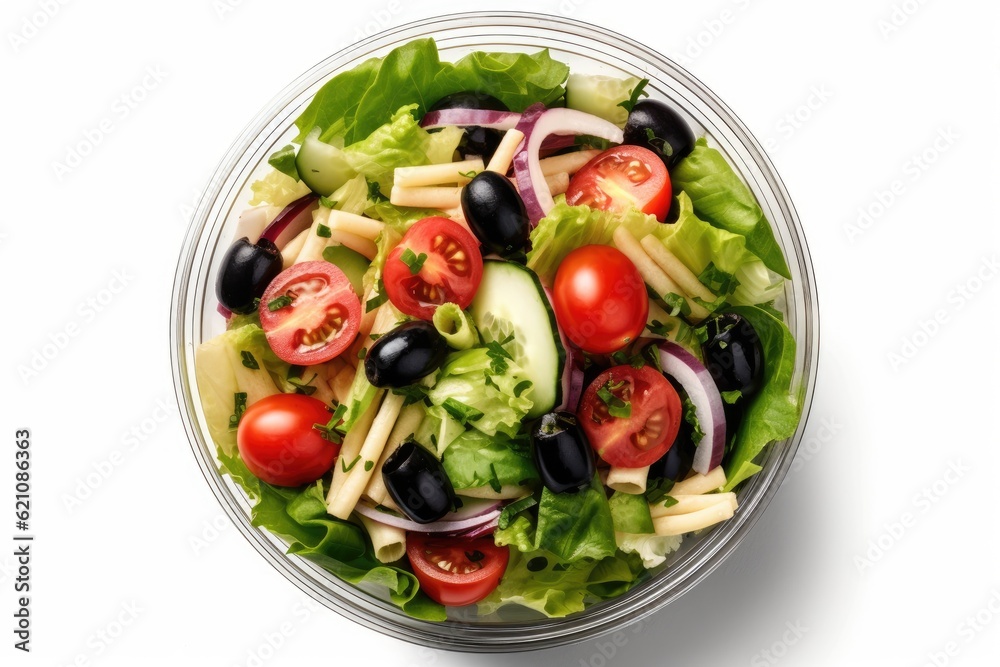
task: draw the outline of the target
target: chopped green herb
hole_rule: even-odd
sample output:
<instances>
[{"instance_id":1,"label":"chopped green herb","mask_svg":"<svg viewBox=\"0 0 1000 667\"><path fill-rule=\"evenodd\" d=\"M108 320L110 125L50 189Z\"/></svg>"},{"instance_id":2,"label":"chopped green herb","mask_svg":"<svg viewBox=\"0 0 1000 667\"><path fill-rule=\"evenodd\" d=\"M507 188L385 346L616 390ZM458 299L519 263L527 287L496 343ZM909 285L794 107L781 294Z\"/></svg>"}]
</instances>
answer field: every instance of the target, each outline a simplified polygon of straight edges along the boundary
<instances>
[{"instance_id":1,"label":"chopped green herb","mask_svg":"<svg viewBox=\"0 0 1000 667\"><path fill-rule=\"evenodd\" d=\"M742 397L742 393L738 390L731 391L725 391L721 392L721 396L724 401L728 404L734 404Z\"/></svg>"},{"instance_id":2,"label":"chopped green herb","mask_svg":"<svg viewBox=\"0 0 1000 667\"><path fill-rule=\"evenodd\" d=\"M644 78L630 91L630 95L628 100L619 103L617 106L624 108L630 114L634 107L638 102L640 97L648 97L649 94L645 91L645 87L649 84L649 79Z\"/></svg>"},{"instance_id":3,"label":"chopped green herb","mask_svg":"<svg viewBox=\"0 0 1000 667\"><path fill-rule=\"evenodd\" d=\"M494 381L490 371L484 371L484 377L486 386L491 386L499 391L503 391L498 384Z\"/></svg>"},{"instance_id":4,"label":"chopped green herb","mask_svg":"<svg viewBox=\"0 0 1000 667\"><path fill-rule=\"evenodd\" d=\"M648 323L646 327L651 333L666 337L672 329L672 325L665 324L655 319Z\"/></svg>"},{"instance_id":5,"label":"chopped green herb","mask_svg":"<svg viewBox=\"0 0 1000 667\"><path fill-rule=\"evenodd\" d=\"M340 429L347 411L347 406L343 404L339 404L335 408L329 421L325 424L314 424L313 427L319 431L324 439L336 444L342 443L344 432Z\"/></svg>"},{"instance_id":6,"label":"chopped green herb","mask_svg":"<svg viewBox=\"0 0 1000 667\"><path fill-rule=\"evenodd\" d=\"M616 384L609 381L597 390L597 395L608 408L608 414L613 417L622 418L629 418L631 415L631 403L615 395L613 392L621 388L624 383L620 382Z\"/></svg>"},{"instance_id":7,"label":"chopped green herb","mask_svg":"<svg viewBox=\"0 0 1000 667\"><path fill-rule=\"evenodd\" d=\"M366 312L370 312L386 302L388 298L387 294L385 293L384 284L381 278L377 282L375 293L375 295L366 302Z\"/></svg>"},{"instance_id":8,"label":"chopped green herb","mask_svg":"<svg viewBox=\"0 0 1000 667\"><path fill-rule=\"evenodd\" d=\"M365 359L368 350L367 347L362 347L357 354L358 359Z\"/></svg>"},{"instance_id":9,"label":"chopped green herb","mask_svg":"<svg viewBox=\"0 0 1000 667\"><path fill-rule=\"evenodd\" d=\"M513 356L503 347L514 340L513 334L510 334L501 341L492 341L486 344L487 354L491 360L491 369L495 375L501 375L506 373L509 367L507 360L513 360Z\"/></svg>"},{"instance_id":10,"label":"chopped green herb","mask_svg":"<svg viewBox=\"0 0 1000 667\"><path fill-rule=\"evenodd\" d=\"M502 485L493 463L490 463L490 469L491 477L489 481L489 485L494 492L499 494L502 490Z\"/></svg>"},{"instance_id":11,"label":"chopped green herb","mask_svg":"<svg viewBox=\"0 0 1000 667\"><path fill-rule=\"evenodd\" d=\"M713 262L710 262L698 276L698 281L704 285L715 294L726 295L732 294L740 284L739 280L733 275L719 269L715 266Z\"/></svg>"},{"instance_id":12,"label":"chopped green herb","mask_svg":"<svg viewBox=\"0 0 1000 667\"><path fill-rule=\"evenodd\" d=\"M529 380L523 380L516 385L513 389L514 396L519 398L522 394L525 391L531 387L533 383Z\"/></svg>"},{"instance_id":13,"label":"chopped green herb","mask_svg":"<svg viewBox=\"0 0 1000 667\"><path fill-rule=\"evenodd\" d=\"M341 460L342 470L346 473L351 471L355 466L361 459L361 455L359 453L352 461L350 464L345 464L343 457Z\"/></svg>"},{"instance_id":14,"label":"chopped green herb","mask_svg":"<svg viewBox=\"0 0 1000 667\"><path fill-rule=\"evenodd\" d=\"M320 196L319 201L320 205L326 208L332 209L336 206L338 202L330 199L324 196Z\"/></svg>"},{"instance_id":15,"label":"chopped green herb","mask_svg":"<svg viewBox=\"0 0 1000 667\"><path fill-rule=\"evenodd\" d=\"M390 200L381 192L379 184L375 181L366 179L368 191L368 199L374 203L385 202Z\"/></svg>"},{"instance_id":16,"label":"chopped green herb","mask_svg":"<svg viewBox=\"0 0 1000 667\"><path fill-rule=\"evenodd\" d=\"M648 143L664 156L669 157L673 154L673 149L670 143L664 139L655 135L654 131L650 128L646 127L645 131Z\"/></svg>"},{"instance_id":17,"label":"chopped green herb","mask_svg":"<svg viewBox=\"0 0 1000 667\"><path fill-rule=\"evenodd\" d=\"M441 407L464 426L470 421L474 421L483 417L484 413L453 398L449 397L444 402Z\"/></svg>"},{"instance_id":18,"label":"chopped green herb","mask_svg":"<svg viewBox=\"0 0 1000 667\"><path fill-rule=\"evenodd\" d=\"M666 508L668 508L678 504L678 500L671 496L666 496L661 504Z\"/></svg>"},{"instance_id":19,"label":"chopped green herb","mask_svg":"<svg viewBox=\"0 0 1000 667\"><path fill-rule=\"evenodd\" d=\"M268 302L267 307L270 312L275 312L292 304L293 300L291 296L284 294Z\"/></svg>"},{"instance_id":20,"label":"chopped green herb","mask_svg":"<svg viewBox=\"0 0 1000 667\"><path fill-rule=\"evenodd\" d=\"M408 267L412 275L418 274L427 258L426 253L421 253L417 255L409 248L405 248L400 257L401 261Z\"/></svg>"},{"instance_id":21,"label":"chopped green herb","mask_svg":"<svg viewBox=\"0 0 1000 667\"><path fill-rule=\"evenodd\" d=\"M317 236L325 238L332 238L332 232L331 228L323 224L319 224L317 227Z\"/></svg>"},{"instance_id":22,"label":"chopped green herb","mask_svg":"<svg viewBox=\"0 0 1000 667\"><path fill-rule=\"evenodd\" d=\"M251 352L244 350L241 353L242 361L242 365L249 369L258 370L260 367L257 361Z\"/></svg>"},{"instance_id":23,"label":"chopped green herb","mask_svg":"<svg viewBox=\"0 0 1000 667\"><path fill-rule=\"evenodd\" d=\"M234 395L234 414L230 416L229 424L229 428L233 429L237 428L241 419L247 408L247 401L248 395L244 392L236 392Z\"/></svg>"},{"instance_id":24,"label":"chopped green herb","mask_svg":"<svg viewBox=\"0 0 1000 667\"><path fill-rule=\"evenodd\" d=\"M296 377L290 377L286 379L290 384L296 387L296 393L300 393L306 395L311 395L316 392L317 388L311 384L316 378L319 375L315 373L308 381L304 381Z\"/></svg>"},{"instance_id":25,"label":"chopped green herb","mask_svg":"<svg viewBox=\"0 0 1000 667\"><path fill-rule=\"evenodd\" d=\"M426 396L427 389L425 387L418 385L411 385L403 387L391 389L393 394L403 396L404 398L404 406L414 404L424 400Z\"/></svg>"},{"instance_id":26,"label":"chopped green herb","mask_svg":"<svg viewBox=\"0 0 1000 667\"><path fill-rule=\"evenodd\" d=\"M614 363L618 365L625 365L629 363L629 356L620 350L611 354L611 358Z\"/></svg>"},{"instance_id":27,"label":"chopped green herb","mask_svg":"<svg viewBox=\"0 0 1000 667\"><path fill-rule=\"evenodd\" d=\"M644 495L648 503L652 505L662 501L667 495L674 485L674 481L670 479L661 479L647 489Z\"/></svg>"},{"instance_id":28,"label":"chopped green herb","mask_svg":"<svg viewBox=\"0 0 1000 667\"><path fill-rule=\"evenodd\" d=\"M528 496L504 507L498 520L498 527L502 530L506 529L513 521L516 515L538 504L538 501L532 496Z\"/></svg>"},{"instance_id":29,"label":"chopped green herb","mask_svg":"<svg viewBox=\"0 0 1000 667\"><path fill-rule=\"evenodd\" d=\"M707 301L697 296L692 297L693 301L710 312L714 312L726 304L727 300L727 295L721 295L711 301Z\"/></svg>"},{"instance_id":30,"label":"chopped green herb","mask_svg":"<svg viewBox=\"0 0 1000 667\"><path fill-rule=\"evenodd\" d=\"M375 333L373 333L368 335L372 341L377 341L382 335L383 334Z\"/></svg>"},{"instance_id":31,"label":"chopped green herb","mask_svg":"<svg viewBox=\"0 0 1000 667\"><path fill-rule=\"evenodd\" d=\"M690 305L684 297L672 292L663 296L663 300L671 309L669 313L671 316L675 316L679 315L686 316L690 315Z\"/></svg>"},{"instance_id":32,"label":"chopped green herb","mask_svg":"<svg viewBox=\"0 0 1000 667\"><path fill-rule=\"evenodd\" d=\"M268 163L278 171L286 175L291 177L296 181L300 180L295 161L295 147L290 144L272 154L268 159Z\"/></svg>"},{"instance_id":33,"label":"chopped green herb","mask_svg":"<svg viewBox=\"0 0 1000 667\"><path fill-rule=\"evenodd\" d=\"M370 460L366 460L364 466L364 470L367 472L371 471L375 464L375 462Z\"/></svg>"},{"instance_id":34,"label":"chopped green herb","mask_svg":"<svg viewBox=\"0 0 1000 667\"><path fill-rule=\"evenodd\" d=\"M471 171L463 172L459 172L459 175L465 178L472 179L479 173L475 170L469 170Z\"/></svg>"},{"instance_id":35,"label":"chopped green herb","mask_svg":"<svg viewBox=\"0 0 1000 667\"><path fill-rule=\"evenodd\" d=\"M694 404L686 395L683 400L683 415L684 419L692 428L692 441L697 446L701 441L705 434L702 429L696 413L696 409Z\"/></svg>"}]
</instances>

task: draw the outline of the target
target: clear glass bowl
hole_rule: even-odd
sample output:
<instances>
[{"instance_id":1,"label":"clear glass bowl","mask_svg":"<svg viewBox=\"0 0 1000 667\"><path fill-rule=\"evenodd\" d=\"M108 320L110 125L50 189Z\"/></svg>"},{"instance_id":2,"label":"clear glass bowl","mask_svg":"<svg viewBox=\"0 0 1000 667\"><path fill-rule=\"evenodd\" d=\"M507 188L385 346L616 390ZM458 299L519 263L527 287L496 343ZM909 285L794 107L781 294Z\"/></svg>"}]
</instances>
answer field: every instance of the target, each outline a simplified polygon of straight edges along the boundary
<instances>
[{"instance_id":1,"label":"clear glass bowl","mask_svg":"<svg viewBox=\"0 0 1000 667\"><path fill-rule=\"evenodd\" d=\"M635 621L674 601L714 570L749 532L766 507L786 473L803 432L812 399L818 355L818 314L813 270L802 229L785 188L759 144L723 102L686 71L649 48L603 28L569 19L531 13L465 13L420 21L375 36L329 57L293 82L239 136L219 166L196 211L179 260L172 301L171 355L176 393L191 446L205 478L224 510L259 553L299 588L344 616L382 633L434 648L486 652L499 652L546 648L583 640ZM307 560L285 554L285 542L250 524L250 502L239 487L219 473L195 381L194 350L199 344L224 330L224 321L217 313L214 286L220 260L232 241L238 217L250 198L249 185L267 170L267 157L297 134L292 122L323 83L335 74L408 41L429 36L436 39L443 60L453 61L474 50L533 51L546 48L576 71L624 77L634 75L651 79L646 91L682 110L693 127L724 153L756 195L787 258L792 276L783 293L786 320L797 343L795 378L804 401L803 418L794 436L765 450L762 471L741 488L737 516L695 537L687 537L683 546L651 579L616 599L592 607L566 619L545 619L526 609L506 607L496 617L478 618L464 609L442 624L414 620L378 597L343 582Z\"/></svg>"}]
</instances>

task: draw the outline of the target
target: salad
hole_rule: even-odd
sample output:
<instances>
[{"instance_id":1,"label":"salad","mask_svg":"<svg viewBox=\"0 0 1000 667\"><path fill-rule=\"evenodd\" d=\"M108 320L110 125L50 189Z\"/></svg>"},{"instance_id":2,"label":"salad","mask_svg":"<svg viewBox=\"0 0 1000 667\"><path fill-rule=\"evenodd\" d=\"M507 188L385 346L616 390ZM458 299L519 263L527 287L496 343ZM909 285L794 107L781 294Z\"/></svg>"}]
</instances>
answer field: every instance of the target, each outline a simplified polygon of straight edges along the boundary
<instances>
[{"instance_id":1,"label":"salad","mask_svg":"<svg viewBox=\"0 0 1000 667\"><path fill-rule=\"evenodd\" d=\"M792 381L795 344L779 309L789 269L756 198L719 152L675 108L647 97L645 80L572 72L544 50L534 54L474 52L454 63L441 62L433 39L414 41L328 80L295 121L299 135L271 156L217 271L216 292L227 329L196 349L197 383L221 468L253 498L252 522L283 538L295 553L421 619L444 621L452 608L487 617L506 605L521 605L549 617L563 617L618 596L663 569L683 539L735 516L738 487L761 469L755 460L768 443L793 435L802 409Z\"/></svg>"}]
</instances>

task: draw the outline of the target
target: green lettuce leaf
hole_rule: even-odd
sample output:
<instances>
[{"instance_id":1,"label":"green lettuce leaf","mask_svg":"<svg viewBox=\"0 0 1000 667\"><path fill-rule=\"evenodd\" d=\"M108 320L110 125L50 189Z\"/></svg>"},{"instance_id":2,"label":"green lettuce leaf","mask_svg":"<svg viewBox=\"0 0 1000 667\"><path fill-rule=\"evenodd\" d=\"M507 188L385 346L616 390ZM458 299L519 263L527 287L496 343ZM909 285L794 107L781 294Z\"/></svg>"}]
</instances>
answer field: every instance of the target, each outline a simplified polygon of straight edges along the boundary
<instances>
[{"instance_id":1,"label":"green lettuce leaf","mask_svg":"<svg viewBox=\"0 0 1000 667\"><path fill-rule=\"evenodd\" d=\"M699 138L692 153L678 163L671 172L671 183L691 197L696 214L715 226L745 237L747 249L762 260L767 267L785 278L791 278L786 262L768 221L752 193L718 150L708 147L705 139Z\"/></svg>"},{"instance_id":2,"label":"green lettuce leaf","mask_svg":"<svg viewBox=\"0 0 1000 667\"><path fill-rule=\"evenodd\" d=\"M492 373L493 360L487 349L481 347L452 353L447 359L434 386L427 394L427 398L433 405L448 408L457 404L469 409L468 425L490 436L502 433L511 437L516 436L525 417L533 404L531 399L532 389L519 387L525 378L520 368L511 360L507 360L507 371L501 374Z\"/></svg>"},{"instance_id":3,"label":"green lettuce leaf","mask_svg":"<svg viewBox=\"0 0 1000 667\"><path fill-rule=\"evenodd\" d=\"M635 554L642 559L642 563L645 568L654 568L666 561L666 556L677 550L682 542L682 536L661 536L653 534L646 534L620 533L616 535L619 548L623 553Z\"/></svg>"},{"instance_id":4,"label":"green lettuce leaf","mask_svg":"<svg viewBox=\"0 0 1000 667\"><path fill-rule=\"evenodd\" d=\"M780 279L772 284L769 273L759 258L746 248L747 239L743 236L714 226L698 218L686 193L682 192L677 196L680 207L678 220L671 227L671 233L663 238L664 246L696 275L701 275L711 262L716 269L735 276L738 285L731 299L736 304L751 305L774 299L782 288Z\"/></svg>"},{"instance_id":5,"label":"green lettuce leaf","mask_svg":"<svg viewBox=\"0 0 1000 667\"><path fill-rule=\"evenodd\" d=\"M390 601L412 616L426 620L443 621L446 617L444 608L420 594L417 579L411 572L379 563L363 529L355 524L337 519L326 513L324 485L322 481L299 488L275 487L260 480L252 475L237 455L228 456L220 452L221 469L243 488L254 502L251 514L252 523L288 541L288 553L307 558L351 584L386 594Z\"/></svg>"},{"instance_id":6,"label":"green lettuce leaf","mask_svg":"<svg viewBox=\"0 0 1000 667\"><path fill-rule=\"evenodd\" d=\"M212 439L223 452L236 451L236 429L231 420L236 413L235 398L237 393L244 394L245 407L263 398L279 392L283 389L294 390L286 381L289 365L277 357L267 343L265 334L259 325L253 323L230 329L199 345L196 352L196 375L204 413Z\"/></svg>"},{"instance_id":7,"label":"green lettuce leaf","mask_svg":"<svg viewBox=\"0 0 1000 667\"><path fill-rule=\"evenodd\" d=\"M517 604L533 609L551 618L561 618L584 610L587 605L621 595L646 576L639 557L618 554L598 561L586 560L565 564L552 554L542 551L523 553L511 549L510 560L506 572L498 587L477 606L480 614L491 614L506 605Z\"/></svg>"},{"instance_id":8,"label":"green lettuce leaf","mask_svg":"<svg viewBox=\"0 0 1000 667\"><path fill-rule=\"evenodd\" d=\"M792 386L795 358L795 342L790 332L783 322L761 308L749 306L739 306L727 309L742 316L751 324L761 341L765 363L763 379L760 391L746 406L744 417L735 438L732 455L726 469L727 483L724 490L730 491L762 468L753 461L768 443L790 437L795 431L799 422L802 407Z\"/></svg>"},{"instance_id":9,"label":"green lettuce leaf","mask_svg":"<svg viewBox=\"0 0 1000 667\"><path fill-rule=\"evenodd\" d=\"M446 473L457 491L464 489L494 485L506 485L523 486L537 481L538 477L529 449L525 443L500 436L490 437L475 429L466 431L450 443L443 455L442 462Z\"/></svg>"},{"instance_id":10,"label":"green lettuce leaf","mask_svg":"<svg viewBox=\"0 0 1000 667\"><path fill-rule=\"evenodd\" d=\"M635 209L623 214L619 214L592 209L587 206L571 206L565 203L565 196L557 196L555 205L530 233L532 248L527 255L528 259L527 266L538 274L543 283L550 284L557 268L568 253L581 246L592 244L612 245L613 232L620 226L625 226L637 239L652 234L662 239L671 234L671 226L658 222L654 216L644 214Z\"/></svg>"},{"instance_id":11,"label":"green lettuce leaf","mask_svg":"<svg viewBox=\"0 0 1000 667\"><path fill-rule=\"evenodd\" d=\"M394 168L401 166L416 166L428 164L427 149L429 141L429 134L421 128L412 114L416 105L402 106L394 113L389 122L374 129L370 135L361 141L347 146L344 150L345 159L354 171L370 180L378 183L383 192L388 193L392 186Z\"/></svg>"},{"instance_id":12,"label":"green lettuce leaf","mask_svg":"<svg viewBox=\"0 0 1000 667\"><path fill-rule=\"evenodd\" d=\"M475 52L453 64L441 62L433 39L418 39L394 49L382 59L370 59L350 71L339 74L324 85L295 122L301 133L294 141L298 144L313 127L321 127L324 140L331 141L331 136L342 136L347 146L371 134L402 106L415 104L418 118L436 101L451 93L473 90L493 95L517 112L535 102L551 103L561 99L568 69L565 64L553 60L547 51L529 54Z\"/></svg>"},{"instance_id":13,"label":"green lettuce leaf","mask_svg":"<svg viewBox=\"0 0 1000 667\"><path fill-rule=\"evenodd\" d=\"M497 545L511 545L521 552L542 550L551 553L561 561L572 563L584 559L603 559L616 553L615 532L610 506L599 479L595 476L591 486L579 492L555 494L543 487L535 524L522 513L507 529L498 529L494 535Z\"/></svg>"},{"instance_id":14,"label":"green lettuce leaf","mask_svg":"<svg viewBox=\"0 0 1000 667\"><path fill-rule=\"evenodd\" d=\"M273 169L262 178L252 183L251 188L253 195L249 203L250 206L257 206L265 203L276 208L282 208L311 192L308 186L302 181L295 179L280 171Z\"/></svg>"}]
</instances>

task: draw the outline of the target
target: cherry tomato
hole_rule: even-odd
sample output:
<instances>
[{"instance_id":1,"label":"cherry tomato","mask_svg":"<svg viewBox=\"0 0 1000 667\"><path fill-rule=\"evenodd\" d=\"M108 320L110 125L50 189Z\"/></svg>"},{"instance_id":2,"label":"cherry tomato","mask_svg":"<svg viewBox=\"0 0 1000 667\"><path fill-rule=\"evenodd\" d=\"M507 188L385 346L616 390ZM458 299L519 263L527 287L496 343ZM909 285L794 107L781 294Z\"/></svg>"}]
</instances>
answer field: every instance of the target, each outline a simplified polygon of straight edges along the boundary
<instances>
[{"instance_id":1,"label":"cherry tomato","mask_svg":"<svg viewBox=\"0 0 1000 667\"><path fill-rule=\"evenodd\" d=\"M611 466L637 468L651 465L668 451L676 438L682 417L682 406L677 392L663 375L648 365L638 369L628 365L614 366L600 374L587 388L582 398L578 416L581 425L598 455Z\"/></svg>"},{"instance_id":2,"label":"cherry tomato","mask_svg":"<svg viewBox=\"0 0 1000 667\"><path fill-rule=\"evenodd\" d=\"M595 157L572 177L566 195L566 202L571 205L584 204L597 209L624 212L632 208L636 208L663 221L671 205L672 189L669 174L662 160L654 152L640 146L622 145L604 151Z\"/></svg>"},{"instance_id":3,"label":"cherry tomato","mask_svg":"<svg viewBox=\"0 0 1000 667\"><path fill-rule=\"evenodd\" d=\"M325 474L333 466L341 446L324 438L314 424L326 424L330 418L330 413L322 401L302 394L276 394L262 399L249 406L242 416L237 431L237 444L241 458L251 473L269 484L292 487L314 482Z\"/></svg>"},{"instance_id":4,"label":"cherry tomato","mask_svg":"<svg viewBox=\"0 0 1000 667\"><path fill-rule=\"evenodd\" d=\"M475 603L485 598L497 587L509 561L509 548L496 546L492 536L470 539L454 537L441 537L412 532L407 534L406 551L412 568L423 591L434 601L447 606L462 606Z\"/></svg>"},{"instance_id":5,"label":"cherry tomato","mask_svg":"<svg viewBox=\"0 0 1000 667\"><path fill-rule=\"evenodd\" d=\"M558 267L553 286L553 302L558 323L570 340L583 350L597 354L614 352L631 342L642 332L647 320L649 302L643 279L636 267L623 253L613 247L600 245L586 245L570 252Z\"/></svg>"},{"instance_id":6,"label":"cherry tomato","mask_svg":"<svg viewBox=\"0 0 1000 667\"><path fill-rule=\"evenodd\" d=\"M279 358L295 365L313 365L325 362L337 356L352 343L358 332L361 316L361 306L348 278L338 267L326 261L311 261L296 264L282 272L272 281L262 296L259 308L261 323L270 346Z\"/></svg>"},{"instance_id":7,"label":"cherry tomato","mask_svg":"<svg viewBox=\"0 0 1000 667\"><path fill-rule=\"evenodd\" d=\"M383 273L383 280L389 300L403 313L425 320L431 319L438 305L452 301L464 309L469 306L482 279L483 265L478 241L464 228L454 221L440 217L429 217L417 222L405 233L400 242L388 255Z\"/></svg>"}]
</instances>

